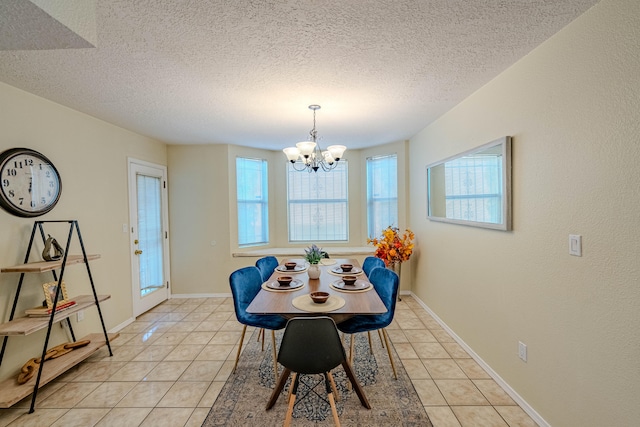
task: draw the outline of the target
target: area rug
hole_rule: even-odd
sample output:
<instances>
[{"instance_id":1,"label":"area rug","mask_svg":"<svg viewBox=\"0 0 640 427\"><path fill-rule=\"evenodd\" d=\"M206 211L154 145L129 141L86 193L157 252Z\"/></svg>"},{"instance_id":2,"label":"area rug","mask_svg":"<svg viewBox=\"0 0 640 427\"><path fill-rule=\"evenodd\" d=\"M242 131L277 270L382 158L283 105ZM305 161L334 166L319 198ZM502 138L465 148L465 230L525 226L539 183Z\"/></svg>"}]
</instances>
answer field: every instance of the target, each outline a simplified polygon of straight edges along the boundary
<instances>
[{"instance_id":1,"label":"area rug","mask_svg":"<svg viewBox=\"0 0 640 427\"><path fill-rule=\"evenodd\" d=\"M428 427L432 426L416 392L392 346L398 379L394 379L392 369L385 349L381 347L377 334L372 332L374 355L370 354L367 334L356 334L356 357L353 364L354 371L373 409L364 409L352 388L342 367L332 370L340 398L336 403L341 424L346 427L359 426ZM257 329L242 352L236 374L231 374L205 420L202 427L221 426L279 426L283 424L287 407L290 379L273 408L267 411L265 407L275 385L270 339L265 341L265 349L261 352L261 345L257 340ZM303 375L299 385L292 423L294 427L334 425L322 375ZM277 335L277 347L281 337L281 331ZM349 342L347 337L346 346L347 356Z\"/></svg>"}]
</instances>

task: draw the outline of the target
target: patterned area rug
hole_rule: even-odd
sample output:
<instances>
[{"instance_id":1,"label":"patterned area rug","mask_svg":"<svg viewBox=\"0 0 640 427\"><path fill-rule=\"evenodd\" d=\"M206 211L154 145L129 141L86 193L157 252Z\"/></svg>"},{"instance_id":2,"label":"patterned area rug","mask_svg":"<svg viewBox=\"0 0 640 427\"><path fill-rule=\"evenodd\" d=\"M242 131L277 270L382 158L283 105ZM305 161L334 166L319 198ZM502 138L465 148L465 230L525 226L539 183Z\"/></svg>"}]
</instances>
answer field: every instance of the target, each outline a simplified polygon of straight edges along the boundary
<instances>
[{"instance_id":1,"label":"patterned area rug","mask_svg":"<svg viewBox=\"0 0 640 427\"><path fill-rule=\"evenodd\" d=\"M377 332L372 332L374 355L370 354L367 334L356 334L356 357L353 364L355 373L371 405L371 410L364 408L352 388L348 386L349 381L341 366L332 371L340 397L336 403L341 424L345 426L427 427L432 426L415 390L392 346L398 379L394 379L392 369L385 349L381 347ZM290 379L273 408L267 411L265 407L275 385L271 344L268 332L263 353L257 340L257 329L242 354L236 373L230 376L204 422L203 427L220 426L282 426L286 413ZM293 416L292 427L334 425L322 375L306 375L301 377ZM282 330L276 333L279 345ZM349 341L348 336L345 343L347 354ZM279 374L283 371L280 365Z\"/></svg>"}]
</instances>

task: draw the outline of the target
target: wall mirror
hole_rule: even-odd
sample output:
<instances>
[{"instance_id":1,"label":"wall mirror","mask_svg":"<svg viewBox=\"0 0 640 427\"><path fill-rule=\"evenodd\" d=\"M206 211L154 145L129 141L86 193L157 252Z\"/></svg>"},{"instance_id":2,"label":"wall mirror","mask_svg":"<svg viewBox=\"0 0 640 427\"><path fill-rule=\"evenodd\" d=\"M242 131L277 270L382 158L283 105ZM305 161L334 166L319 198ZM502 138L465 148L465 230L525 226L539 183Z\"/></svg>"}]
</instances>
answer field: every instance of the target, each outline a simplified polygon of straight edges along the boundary
<instances>
[{"instance_id":1,"label":"wall mirror","mask_svg":"<svg viewBox=\"0 0 640 427\"><path fill-rule=\"evenodd\" d=\"M430 220L501 230L511 230L511 137L507 136L427 166L427 212Z\"/></svg>"}]
</instances>

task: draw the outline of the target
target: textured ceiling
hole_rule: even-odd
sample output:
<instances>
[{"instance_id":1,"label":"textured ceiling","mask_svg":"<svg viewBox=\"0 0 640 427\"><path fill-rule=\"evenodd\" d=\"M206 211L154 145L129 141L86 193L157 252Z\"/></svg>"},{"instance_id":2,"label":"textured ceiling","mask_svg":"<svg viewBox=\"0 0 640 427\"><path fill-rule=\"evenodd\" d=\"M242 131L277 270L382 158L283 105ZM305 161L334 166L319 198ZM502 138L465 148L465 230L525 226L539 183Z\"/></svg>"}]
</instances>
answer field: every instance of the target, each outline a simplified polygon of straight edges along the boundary
<instances>
[{"instance_id":1,"label":"textured ceiling","mask_svg":"<svg viewBox=\"0 0 640 427\"><path fill-rule=\"evenodd\" d=\"M280 149L306 139L313 122L309 104L321 104L317 116L317 129L322 145L343 144L355 149L409 138L499 74L597 2L593 0L243 0L228 1L100 0L95 4L96 47L62 46L58 49L0 50L0 81L166 143L185 144L226 143L275 149ZM43 46L51 38L42 22L35 31L25 25L18 29L17 39L32 39L34 46ZM12 7L29 0L9 0L0 26L24 16L24 7Z\"/></svg>"}]
</instances>

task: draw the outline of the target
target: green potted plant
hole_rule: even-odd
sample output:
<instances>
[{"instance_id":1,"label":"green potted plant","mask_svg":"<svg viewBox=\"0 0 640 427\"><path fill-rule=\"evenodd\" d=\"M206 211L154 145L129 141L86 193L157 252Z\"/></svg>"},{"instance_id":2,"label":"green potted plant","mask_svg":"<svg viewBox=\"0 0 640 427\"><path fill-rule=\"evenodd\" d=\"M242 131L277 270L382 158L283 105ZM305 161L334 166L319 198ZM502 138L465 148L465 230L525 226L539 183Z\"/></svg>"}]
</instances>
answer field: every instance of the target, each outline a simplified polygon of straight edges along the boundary
<instances>
[{"instance_id":1,"label":"green potted plant","mask_svg":"<svg viewBox=\"0 0 640 427\"><path fill-rule=\"evenodd\" d=\"M325 256L327 253L313 243L309 248L305 249L305 259L310 265L308 270L308 274L310 279L318 279L320 276L320 272L319 263Z\"/></svg>"}]
</instances>

